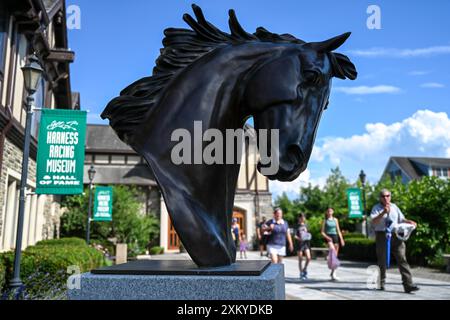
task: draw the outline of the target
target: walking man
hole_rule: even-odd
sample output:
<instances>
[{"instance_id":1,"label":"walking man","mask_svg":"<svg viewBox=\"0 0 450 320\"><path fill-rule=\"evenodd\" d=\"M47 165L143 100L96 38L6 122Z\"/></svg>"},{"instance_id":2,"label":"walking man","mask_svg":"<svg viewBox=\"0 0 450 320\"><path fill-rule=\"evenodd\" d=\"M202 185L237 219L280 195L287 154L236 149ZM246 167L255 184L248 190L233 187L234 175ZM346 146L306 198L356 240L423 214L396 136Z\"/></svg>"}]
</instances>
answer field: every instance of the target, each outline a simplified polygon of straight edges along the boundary
<instances>
[{"instance_id":1,"label":"walking man","mask_svg":"<svg viewBox=\"0 0 450 320\"><path fill-rule=\"evenodd\" d=\"M371 218L376 234L376 248L378 264L380 271L380 290L385 290L386 269L387 249L386 250L387 237L386 232L387 228L395 228L395 225L402 223L412 224L417 227L417 223L411 220L407 220L399 208L393 203L391 203L391 194L389 190L383 189L380 193L380 202L374 206L371 212ZM400 271L405 292L408 293L419 290L419 287L414 284L413 283L412 277L409 265L406 259L406 247L405 242L398 239L394 232L392 235L391 246L391 250L397 262Z\"/></svg>"}]
</instances>

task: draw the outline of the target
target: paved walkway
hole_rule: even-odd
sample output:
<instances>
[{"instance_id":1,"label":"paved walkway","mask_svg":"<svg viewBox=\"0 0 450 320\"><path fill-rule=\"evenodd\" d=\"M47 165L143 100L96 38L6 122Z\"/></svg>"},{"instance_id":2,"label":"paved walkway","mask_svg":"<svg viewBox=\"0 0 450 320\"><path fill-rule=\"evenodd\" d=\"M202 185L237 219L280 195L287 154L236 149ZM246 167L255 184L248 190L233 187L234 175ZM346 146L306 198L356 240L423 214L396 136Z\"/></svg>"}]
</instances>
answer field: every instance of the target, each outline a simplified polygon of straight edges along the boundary
<instances>
[{"instance_id":1,"label":"paved walkway","mask_svg":"<svg viewBox=\"0 0 450 320\"><path fill-rule=\"evenodd\" d=\"M420 291L413 294L406 294L404 293L400 275L397 269L391 268L387 275L386 290L385 292L367 288L373 283L370 280L373 273L367 263L362 263L345 261L341 261L341 267L336 271L340 281L331 281L330 274L326 261L322 257L316 260L312 260L308 269L308 280L302 282L299 278L298 261L297 257L289 257L284 260L285 269L286 295L288 300L414 300L450 300L450 278L444 273L442 277L448 281L429 279L437 276L430 272L424 277L427 270L423 269L416 275L416 269L413 269L413 278L416 284L420 287ZM261 259L258 253L250 252L248 259Z\"/></svg>"},{"instance_id":2,"label":"paved walkway","mask_svg":"<svg viewBox=\"0 0 450 320\"><path fill-rule=\"evenodd\" d=\"M330 271L327 266L326 262L322 257L312 261L308 269L308 280L302 282L299 278L298 263L297 257L289 257L284 260L285 269L286 291L287 300L408 300L450 300L450 277L444 273L438 273L425 268L413 269L414 282L420 287L420 291L413 294L405 294L402 287L400 274L397 269L390 269L387 276L386 290L385 292L369 289L367 283L371 273L367 270L368 264L355 262L341 261L341 267L336 271L340 281L330 281ZM188 259L187 254L169 254L160 256L156 259ZM255 252L248 252L248 260L268 259L265 257L260 257L259 253Z\"/></svg>"}]
</instances>

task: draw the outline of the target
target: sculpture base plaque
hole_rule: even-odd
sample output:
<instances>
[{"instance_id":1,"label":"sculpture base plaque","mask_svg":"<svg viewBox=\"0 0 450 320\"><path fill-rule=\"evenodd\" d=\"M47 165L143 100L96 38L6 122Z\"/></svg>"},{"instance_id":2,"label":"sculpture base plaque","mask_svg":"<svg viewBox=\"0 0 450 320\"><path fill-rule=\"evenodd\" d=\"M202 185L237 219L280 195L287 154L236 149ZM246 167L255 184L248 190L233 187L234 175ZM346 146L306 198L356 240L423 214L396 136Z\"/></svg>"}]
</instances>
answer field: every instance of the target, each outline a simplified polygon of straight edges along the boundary
<instances>
[{"instance_id":1,"label":"sculpture base plaque","mask_svg":"<svg viewBox=\"0 0 450 320\"><path fill-rule=\"evenodd\" d=\"M168 260L145 260L93 270L89 273L85 273L80 276L79 288L68 289L68 300L285 300L284 266L280 264L271 264L267 261L240 261L229 266L217 268L198 268L192 261ZM70 278L70 283L76 283L76 279Z\"/></svg>"}]
</instances>

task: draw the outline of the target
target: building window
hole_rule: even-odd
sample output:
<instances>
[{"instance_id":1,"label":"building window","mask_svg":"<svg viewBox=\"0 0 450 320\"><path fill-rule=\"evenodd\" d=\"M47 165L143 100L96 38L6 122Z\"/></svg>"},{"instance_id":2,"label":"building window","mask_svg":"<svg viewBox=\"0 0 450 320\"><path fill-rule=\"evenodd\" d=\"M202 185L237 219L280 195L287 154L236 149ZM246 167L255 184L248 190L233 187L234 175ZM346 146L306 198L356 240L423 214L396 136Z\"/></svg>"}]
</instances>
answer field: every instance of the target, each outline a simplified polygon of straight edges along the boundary
<instances>
[{"instance_id":1,"label":"building window","mask_svg":"<svg viewBox=\"0 0 450 320\"><path fill-rule=\"evenodd\" d=\"M17 41L15 45L15 53L13 71L10 72L14 81L12 94L13 96L12 103L12 109L14 118L18 121L24 126L26 121L26 113L25 100L26 96L25 92L23 74L21 69L26 63L27 52L28 46L28 41L25 34L17 34Z\"/></svg>"},{"instance_id":2,"label":"building window","mask_svg":"<svg viewBox=\"0 0 450 320\"><path fill-rule=\"evenodd\" d=\"M447 168L434 168L433 171L435 176L440 177L448 178L449 176L449 169Z\"/></svg>"},{"instance_id":3,"label":"building window","mask_svg":"<svg viewBox=\"0 0 450 320\"><path fill-rule=\"evenodd\" d=\"M90 154L85 154L85 163L89 164L92 163L92 155Z\"/></svg>"},{"instance_id":4,"label":"building window","mask_svg":"<svg viewBox=\"0 0 450 320\"><path fill-rule=\"evenodd\" d=\"M112 155L111 158L111 164L125 164L125 156L117 155Z\"/></svg>"},{"instance_id":5,"label":"building window","mask_svg":"<svg viewBox=\"0 0 450 320\"><path fill-rule=\"evenodd\" d=\"M8 14L6 11L5 4L2 0L2 2L0 2L0 98L2 90L3 86L4 80L5 65L6 45L7 36L8 22Z\"/></svg>"},{"instance_id":6,"label":"building window","mask_svg":"<svg viewBox=\"0 0 450 320\"><path fill-rule=\"evenodd\" d=\"M127 156L127 164L133 164L131 165L140 164L141 162L141 157L139 156Z\"/></svg>"},{"instance_id":7,"label":"building window","mask_svg":"<svg viewBox=\"0 0 450 320\"><path fill-rule=\"evenodd\" d=\"M7 182L6 197L5 201L4 212L2 219L2 226L0 242L0 251L8 251L14 248L14 242L17 219L16 212L18 210L19 190L19 182L16 180L10 177Z\"/></svg>"},{"instance_id":8,"label":"building window","mask_svg":"<svg viewBox=\"0 0 450 320\"><path fill-rule=\"evenodd\" d=\"M93 161L97 164L109 164L109 155L95 155L95 160Z\"/></svg>"}]
</instances>

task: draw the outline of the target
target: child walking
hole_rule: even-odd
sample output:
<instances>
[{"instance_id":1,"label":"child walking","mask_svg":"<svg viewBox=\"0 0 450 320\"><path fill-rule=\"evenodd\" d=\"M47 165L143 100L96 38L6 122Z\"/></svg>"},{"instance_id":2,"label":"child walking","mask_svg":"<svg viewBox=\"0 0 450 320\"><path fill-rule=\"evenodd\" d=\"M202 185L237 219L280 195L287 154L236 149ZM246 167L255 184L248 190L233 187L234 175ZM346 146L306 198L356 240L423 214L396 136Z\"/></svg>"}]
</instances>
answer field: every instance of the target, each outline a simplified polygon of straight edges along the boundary
<instances>
[{"instance_id":1,"label":"child walking","mask_svg":"<svg viewBox=\"0 0 450 320\"><path fill-rule=\"evenodd\" d=\"M247 252L247 244L246 235L242 232L241 231L240 248L240 258L242 259L244 255L244 258L247 259L246 250Z\"/></svg>"}]
</instances>

